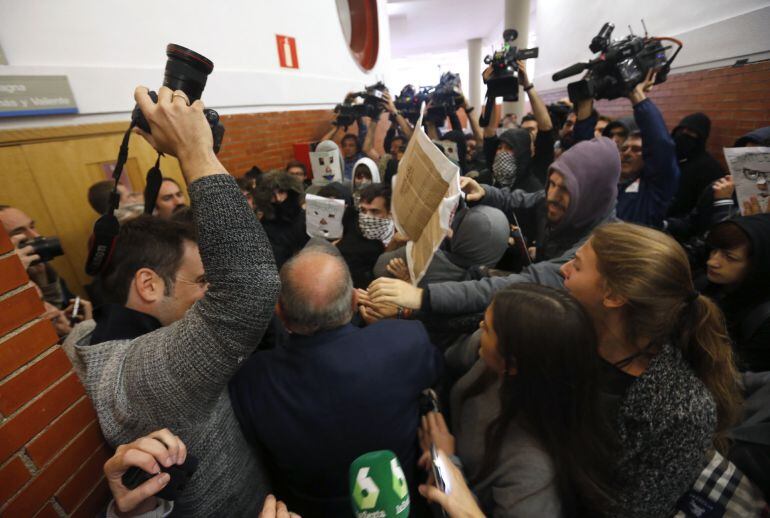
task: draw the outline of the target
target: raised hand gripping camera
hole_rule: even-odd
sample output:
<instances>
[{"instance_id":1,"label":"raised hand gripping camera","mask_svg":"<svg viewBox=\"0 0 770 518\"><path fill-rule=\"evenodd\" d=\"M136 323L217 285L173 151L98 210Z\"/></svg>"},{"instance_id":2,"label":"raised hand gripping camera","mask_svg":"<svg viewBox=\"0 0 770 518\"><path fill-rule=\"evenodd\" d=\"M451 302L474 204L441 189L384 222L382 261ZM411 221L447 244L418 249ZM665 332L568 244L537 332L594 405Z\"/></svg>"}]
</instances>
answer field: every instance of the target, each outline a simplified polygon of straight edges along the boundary
<instances>
[{"instance_id":1,"label":"raised hand gripping camera","mask_svg":"<svg viewBox=\"0 0 770 518\"><path fill-rule=\"evenodd\" d=\"M96 222L89 243L89 252L86 263L86 274L96 275L105 269L111 257L119 230L119 223L114 214L118 207L120 198L117 189L123 169L128 157L128 144L132 128L138 127L148 134L152 132L138 105L133 108L131 122L122 140L113 174L114 184L108 209ZM201 55L180 45L169 44L166 49L167 60L165 70L163 85L173 91L180 90L184 92L191 103L199 99L204 89L208 76L213 70L213 62ZM160 153L154 167L148 172L145 190L145 214L152 214L162 180L162 175L159 168ZM211 128L214 143L213 148L216 154L220 149L225 129L219 120L219 115L215 110L205 109L204 114ZM152 91L148 94L156 104L158 100L156 92Z\"/></svg>"}]
</instances>

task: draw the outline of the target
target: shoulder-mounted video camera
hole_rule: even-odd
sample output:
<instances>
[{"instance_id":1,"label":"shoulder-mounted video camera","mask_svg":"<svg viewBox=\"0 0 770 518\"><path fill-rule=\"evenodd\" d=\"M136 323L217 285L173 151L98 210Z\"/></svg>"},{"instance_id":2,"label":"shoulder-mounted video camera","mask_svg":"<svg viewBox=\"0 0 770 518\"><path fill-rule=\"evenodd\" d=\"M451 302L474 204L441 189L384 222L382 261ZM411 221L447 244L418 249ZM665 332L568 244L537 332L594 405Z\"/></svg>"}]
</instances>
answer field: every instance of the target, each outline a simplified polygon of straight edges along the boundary
<instances>
[{"instance_id":1,"label":"shoulder-mounted video camera","mask_svg":"<svg viewBox=\"0 0 770 518\"><path fill-rule=\"evenodd\" d=\"M637 84L645 80L647 73L651 70L656 72L655 84L660 84L666 81L672 63L682 47L682 43L678 40L668 37L648 37L645 29L645 36L630 34L621 40L613 41L611 37L615 25L606 22L597 35L592 40L588 48L595 53L600 53L598 57L586 63L577 63L554 74L552 80L558 81L588 70L585 77L568 85L569 98L574 103L587 99L606 99L610 100L629 95ZM663 41L672 41L679 46L670 58L666 58L666 51L673 47L663 45Z\"/></svg>"},{"instance_id":2,"label":"shoulder-mounted video camera","mask_svg":"<svg viewBox=\"0 0 770 518\"><path fill-rule=\"evenodd\" d=\"M108 209L96 222L89 243L89 252L86 263L86 273L93 276L104 270L114 250L114 244L119 232L119 224L114 212L118 209L120 197L117 190L123 168L128 158L128 144L132 129L137 126L148 134L152 131L137 104L133 110L130 125L122 140L113 174L114 184ZM167 59L164 76L163 85L173 91L180 90L184 92L191 103L201 98L208 76L213 70L213 62L200 54L177 44L168 44L166 51ZM148 172L144 195L145 203L145 214L153 213L162 180L162 175L159 167L160 153L154 167ZM214 153L220 149L225 130L219 119L218 113L212 109L205 109L204 113L212 132ZM156 104L158 100L156 92L152 91L148 94Z\"/></svg>"},{"instance_id":3,"label":"shoulder-mounted video camera","mask_svg":"<svg viewBox=\"0 0 770 518\"><path fill-rule=\"evenodd\" d=\"M484 58L484 63L491 67L491 74L485 81L487 87L485 111L480 121L481 126L486 127L489 122L496 98L501 97L507 102L513 102L518 100L519 92L519 84L518 77L519 67L517 61L522 60L537 58L539 53L539 47L519 49L513 43L519 35L515 29L506 29L503 34L504 43L501 49Z\"/></svg>"},{"instance_id":4,"label":"shoulder-mounted video camera","mask_svg":"<svg viewBox=\"0 0 770 518\"><path fill-rule=\"evenodd\" d=\"M427 109L426 119L435 123L438 125L442 125L447 117L461 107L464 99L461 87L460 75L450 72L445 72L441 77L439 82L430 92L428 98L432 105Z\"/></svg>"},{"instance_id":5,"label":"shoulder-mounted video camera","mask_svg":"<svg viewBox=\"0 0 770 518\"><path fill-rule=\"evenodd\" d=\"M362 91L353 93L348 95L343 103L335 106L334 111L337 115L334 124L340 127L347 128L361 117L378 118L385 108L384 103L384 93L388 91L385 85L381 81L375 84L367 87Z\"/></svg>"},{"instance_id":6,"label":"shoulder-mounted video camera","mask_svg":"<svg viewBox=\"0 0 770 518\"><path fill-rule=\"evenodd\" d=\"M404 86L399 95L395 98L394 103L396 107L406 119L414 125L419 119L422 103L428 101L432 87L420 87L418 90L413 84Z\"/></svg>"}]
</instances>

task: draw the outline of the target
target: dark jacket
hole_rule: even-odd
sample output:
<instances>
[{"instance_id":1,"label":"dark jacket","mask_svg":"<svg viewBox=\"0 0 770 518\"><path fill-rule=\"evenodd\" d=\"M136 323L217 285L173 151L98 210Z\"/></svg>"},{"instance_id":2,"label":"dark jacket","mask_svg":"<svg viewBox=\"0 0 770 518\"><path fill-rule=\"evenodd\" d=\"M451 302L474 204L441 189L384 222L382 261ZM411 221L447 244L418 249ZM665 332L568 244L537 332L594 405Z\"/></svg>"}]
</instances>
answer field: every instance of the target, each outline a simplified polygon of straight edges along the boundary
<instances>
[{"instance_id":1,"label":"dark jacket","mask_svg":"<svg viewBox=\"0 0 770 518\"><path fill-rule=\"evenodd\" d=\"M422 324L416 321L385 320L361 329L348 325L311 336L292 335L288 346L254 354L230 382L230 396L235 413L248 440L265 447L277 471L276 492L291 510L305 516L347 516L351 513L348 483L348 470L352 460L368 451L391 449L399 459L411 489L415 489L416 464L418 457L419 397L422 390L431 386L437 380L443 361L439 352L430 342Z\"/></svg>"},{"instance_id":2,"label":"dark jacket","mask_svg":"<svg viewBox=\"0 0 770 518\"><path fill-rule=\"evenodd\" d=\"M669 206L678 186L680 173L677 161L674 142L669 134L661 113L650 99L646 99L634 106L634 118L639 127L643 141L643 152L644 165L639 177L633 181L618 183L617 208L617 217L625 221L660 228ZM575 124L575 135L577 140L585 139L593 133L597 117L592 116Z\"/></svg>"},{"instance_id":3,"label":"dark jacket","mask_svg":"<svg viewBox=\"0 0 770 518\"><path fill-rule=\"evenodd\" d=\"M553 148L551 144L550 154L544 151L544 141L548 139L545 133L541 140L540 153L546 153L544 157L537 157L537 162L531 154L531 138L528 130L517 128L504 131L499 137L495 136L485 138L483 144L484 155L487 161L487 165L491 172L499 143L503 142L512 148L516 165L516 178L510 189L520 189L530 193L543 189L543 183L537 179L533 165L537 165L539 174L542 174L541 168L543 160L549 160L548 166L553 159Z\"/></svg>"},{"instance_id":4,"label":"dark jacket","mask_svg":"<svg viewBox=\"0 0 770 518\"><path fill-rule=\"evenodd\" d=\"M746 371L770 371L770 317L761 324L751 336L745 336L743 324L754 308L770 300L770 213L744 217L737 217L721 224L737 224L751 241L750 270L745 280L735 291L726 292L721 286L711 283L703 290L715 299L725 314L729 333L734 345L739 369Z\"/></svg>"},{"instance_id":5,"label":"dark jacket","mask_svg":"<svg viewBox=\"0 0 770 518\"><path fill-rule=\"evenodd\" d=\"M668 211L668 217L681 217L686 215L695 207L699 197L705 188L714 181L724 176L721 165L706 149L707 140L709 136L711 124L710 120L704 113L695 113L685 117L671 133L675 143L681 175L677 191ZM691 130L699 136L693 137L683 133L683 129Z\"/></svg>"},{"instance_id":6,"label":"dark jacket","mask_svg":"<svg viewBox=\"0 0 770 518\"><path fill-rule=\"evenodd\" d=\"M759 146L770 146L770 125L762 128L755 129L736 140L733 147L744 147L749 143L753 143Z\"/></svg>"}]
</instances>

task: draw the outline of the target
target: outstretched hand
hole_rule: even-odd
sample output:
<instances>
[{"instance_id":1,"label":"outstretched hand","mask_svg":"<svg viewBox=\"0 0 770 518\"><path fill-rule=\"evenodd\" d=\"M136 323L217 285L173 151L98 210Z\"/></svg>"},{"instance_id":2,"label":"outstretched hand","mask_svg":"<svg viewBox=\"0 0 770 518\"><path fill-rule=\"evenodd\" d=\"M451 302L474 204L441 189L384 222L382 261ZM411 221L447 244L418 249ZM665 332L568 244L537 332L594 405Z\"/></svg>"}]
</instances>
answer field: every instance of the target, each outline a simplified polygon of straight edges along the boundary
<instances>
[{"instance_id":1,"label":"outstretched hand","mask_svg":"<svg viewBox=\"0 0 770 518\"><path fill-rule=\"evenodd\" d=\"M470 177L462 176L464 177L460 177L460 188L466 195L466 200L469 202L475 202L481 200L485 196L486 192L484 188L480 184Z\"/></svg>"},{"instance_id":2,"label":"outstretched hand","mask_svg":"<svg viewBox=\"0 0 770 518\"><path fill-rule=\"evenodd\" d=\"M422 296L423 290L401 280L386 278L382 277L377 279L370 284L367 291L371 302L378 306L387 303L415 310L420 309L422 302Z\"/></svg>"}]
</instances>

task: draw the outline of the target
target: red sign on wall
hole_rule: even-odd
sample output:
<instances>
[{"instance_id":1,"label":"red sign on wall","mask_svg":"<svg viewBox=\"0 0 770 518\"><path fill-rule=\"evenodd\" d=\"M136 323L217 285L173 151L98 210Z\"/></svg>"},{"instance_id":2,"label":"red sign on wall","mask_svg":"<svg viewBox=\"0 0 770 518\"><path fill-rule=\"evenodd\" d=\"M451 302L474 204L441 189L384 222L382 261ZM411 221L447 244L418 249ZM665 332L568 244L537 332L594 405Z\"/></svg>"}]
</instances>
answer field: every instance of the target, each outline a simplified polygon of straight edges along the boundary
<instances>
[{"instance_id":1,"label":"red sign on wall","mask_svg":"<svg viewBox=\"0 0 770 518\"><path fill-rule=\"evenodd\" d=\"M280 66L284 68L290 68L297 69L299 68L295 38L282 35L276 35L276 40Z\"/></svg>"}]
</instances>

